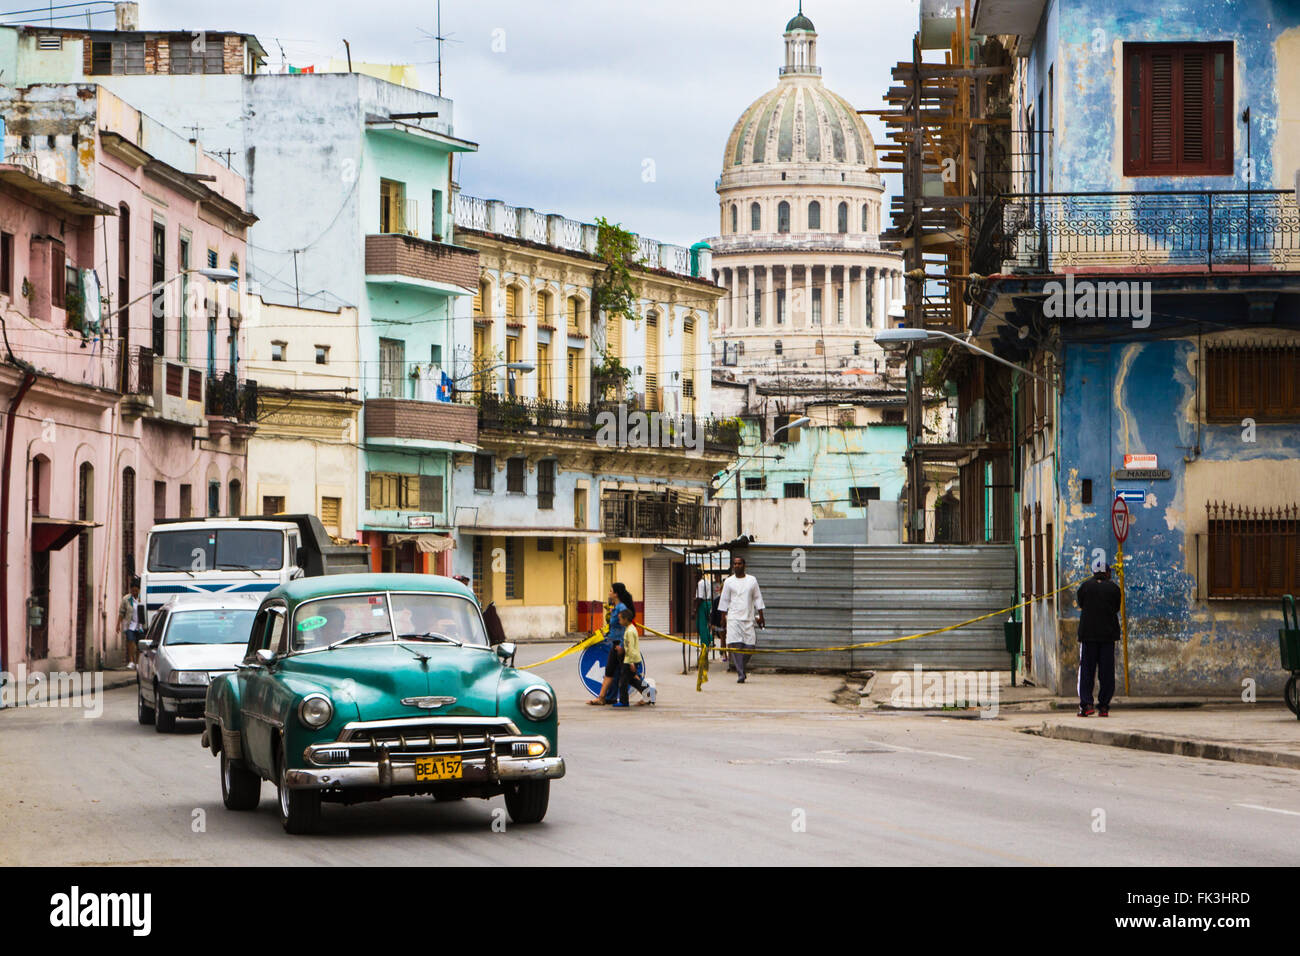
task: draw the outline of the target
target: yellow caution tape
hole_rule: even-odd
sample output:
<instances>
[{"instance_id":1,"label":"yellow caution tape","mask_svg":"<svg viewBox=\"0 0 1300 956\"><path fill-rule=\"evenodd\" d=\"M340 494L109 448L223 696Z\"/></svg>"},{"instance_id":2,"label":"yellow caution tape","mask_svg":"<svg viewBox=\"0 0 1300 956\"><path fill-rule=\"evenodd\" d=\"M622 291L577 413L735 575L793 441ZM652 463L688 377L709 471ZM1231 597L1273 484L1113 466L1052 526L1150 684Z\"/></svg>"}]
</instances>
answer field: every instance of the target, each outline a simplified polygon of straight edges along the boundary
<instances>
[{"instance_id":1,"label":"yellow caution tape","mask_svg":"<svg viewBox=\"0 0 1300 956\"><path fill-rule=\"evenodd\" d=\"M530 669L554 662L604 640L606 631L602 628L590 636L572 645L559 653L539 662L521 666L520 669Z\"/></svg>"},{"instance_id":2,"label":"yellow caution tape","mask_svg":"<svg viewBox=\"0 0 1300 956\"><path fill-rule=\"evenodd\" d=\"M913 640L954 630L1016 610L1043 598L1053 596L1073 586L1075 582L1071 580L1048 594L1039 595L1017 604L951 625L927 631L885 640L830 647L792 648L759 648L740 649L733 645L727 645L724 650L731 653L755 654L806 653L834 651L842 651L881 646ZM668 640L702 649L704 645L699 642L666 634L643 625L641 629L646 632Z\"/></svg>"}]
</instances>

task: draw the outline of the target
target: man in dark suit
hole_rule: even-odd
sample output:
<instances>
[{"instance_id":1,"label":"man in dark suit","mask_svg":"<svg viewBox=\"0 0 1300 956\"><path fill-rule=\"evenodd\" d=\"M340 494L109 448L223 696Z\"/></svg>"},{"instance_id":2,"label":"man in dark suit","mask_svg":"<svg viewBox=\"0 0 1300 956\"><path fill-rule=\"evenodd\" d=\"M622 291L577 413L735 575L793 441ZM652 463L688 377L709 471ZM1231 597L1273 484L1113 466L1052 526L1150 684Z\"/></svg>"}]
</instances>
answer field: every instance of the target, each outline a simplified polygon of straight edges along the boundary
<instances>
[{"instance_id":1,"label":"man in dark suit","mask_svg":"<svg viewBox=\"0 0 1300 956\"><path fill-rule=\"evenodd\" d=\"M1121 607L1121 590L1110 578L1110 569L1104 558L1098 557L1092 563L1093 576L1078 588L1076 600L1081 612L1078 634L1080 649L1078 692L1080 702L1078 717L1093 715L1093 680L1099 680L1096 714L1107 718L1115 687L1114 658L1115 644L1120 636L1119 614Z\"/></svg>"}]
</instances>

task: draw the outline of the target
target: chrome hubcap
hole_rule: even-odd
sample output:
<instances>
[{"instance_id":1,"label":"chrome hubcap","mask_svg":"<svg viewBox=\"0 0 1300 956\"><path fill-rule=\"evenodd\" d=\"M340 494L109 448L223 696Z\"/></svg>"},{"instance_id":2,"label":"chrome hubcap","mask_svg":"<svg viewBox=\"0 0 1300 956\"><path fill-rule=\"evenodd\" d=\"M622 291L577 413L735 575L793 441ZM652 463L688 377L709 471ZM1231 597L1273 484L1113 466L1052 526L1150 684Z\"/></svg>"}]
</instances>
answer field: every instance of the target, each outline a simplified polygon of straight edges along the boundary
<instances>
[{"instance_id":1,"label":"chrome hubcap","mask_svg":"<svg viewBox=\"0 0 1300 956\"><path fill-rule=\"evenodd\" d=\"M289 792L286 779L286 773L282 767L280 774L279 787L279 793L281 810L283 817L288 817L289 813Z\"/></svg>"}]
</instances>

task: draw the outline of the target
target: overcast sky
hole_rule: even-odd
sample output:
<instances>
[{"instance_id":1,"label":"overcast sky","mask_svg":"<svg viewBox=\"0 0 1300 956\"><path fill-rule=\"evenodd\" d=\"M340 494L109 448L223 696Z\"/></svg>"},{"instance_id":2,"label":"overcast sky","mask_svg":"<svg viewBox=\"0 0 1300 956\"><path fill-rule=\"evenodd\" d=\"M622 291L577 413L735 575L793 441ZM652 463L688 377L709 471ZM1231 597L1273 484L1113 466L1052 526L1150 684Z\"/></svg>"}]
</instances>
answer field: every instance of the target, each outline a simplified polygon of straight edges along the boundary
<instances>
[{"instance_id":1,"label":"overcast sky","mask_svg":"<svg viewBox=\"0 0 1300 956\"><path fill-rule=\"evenodd\" d=\"M776 83L783 55L782 28L797 9L797 0L464 0L443 0L443 93L454 100L455 133L481 146L458 167L462 192L589 221L600 214L646 236L687 245L717 232L716 183L726 138L744 108ZM141 28L232 30L256 34L268 52L268 67L279 70L282 53L293 66L320 64L344 55L343 38L349 39L354 61L417 63L426 89L437 89L436 3L432 0L372 0L344 3L333 0L229 0L217 6L185 0L141 0ZM918 21L918 0L806 0L805 11L819 30L819 60L827 85L860 109L878 109L894 63L907 56ZM874 117L865 118L879 144L883 129ZM95 26L110 26L108 18L95 18Z\"/></svg>"}]
</instances>

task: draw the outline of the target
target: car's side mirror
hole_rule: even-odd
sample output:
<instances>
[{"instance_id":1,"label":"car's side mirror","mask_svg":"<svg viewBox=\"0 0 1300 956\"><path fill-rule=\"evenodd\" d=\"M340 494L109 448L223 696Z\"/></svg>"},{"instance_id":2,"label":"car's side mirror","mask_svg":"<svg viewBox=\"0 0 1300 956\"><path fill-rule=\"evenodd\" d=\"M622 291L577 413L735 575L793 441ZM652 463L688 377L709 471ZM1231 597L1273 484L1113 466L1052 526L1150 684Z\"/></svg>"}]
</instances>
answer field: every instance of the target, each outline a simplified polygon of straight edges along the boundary
<instances>
[{"instance_id":1,"label":"car's side mirror","mask_svg":"<svg viewBox=\"0 0 1300 956\"><path fill-rule=\"evenodd\" d=\"M296 566L300 569L306 570L308 552L306 546L299 545L296 550L294 558Z\"/></svg>"},{"instance_id":2,"label":"car's side mirror","mask_svg":"<svg viewBox=\"0 0 1300 956\"><path fill-rule=\"evenodd\" d=\"M153 639L143 638L137 641L137 649L142 652L145 652L153 649L155 643Z\"/></svg>"},{"instance_id":3,"label":"car's side mirror","mask_svg":"<svg viewBox=\"0 0 1300 956\"><path fill-rule=\"evenodd\" d=\"M269 665L275 658L274 652L267 648L262 648L255 651L255 656L258 662L265 665Z\"/></svg>"},{"instance_id":4,"label":"car's side mirror","mask_svg":"<svg viewBox=\"0 0 1300 956\"><path fill-rule=\"evenodd\" d=\"M496 653L503 663L512 664L516 653L517 647L515 643L511 642L503 642L495 646Z\"/></svg>"}]
</instances>

